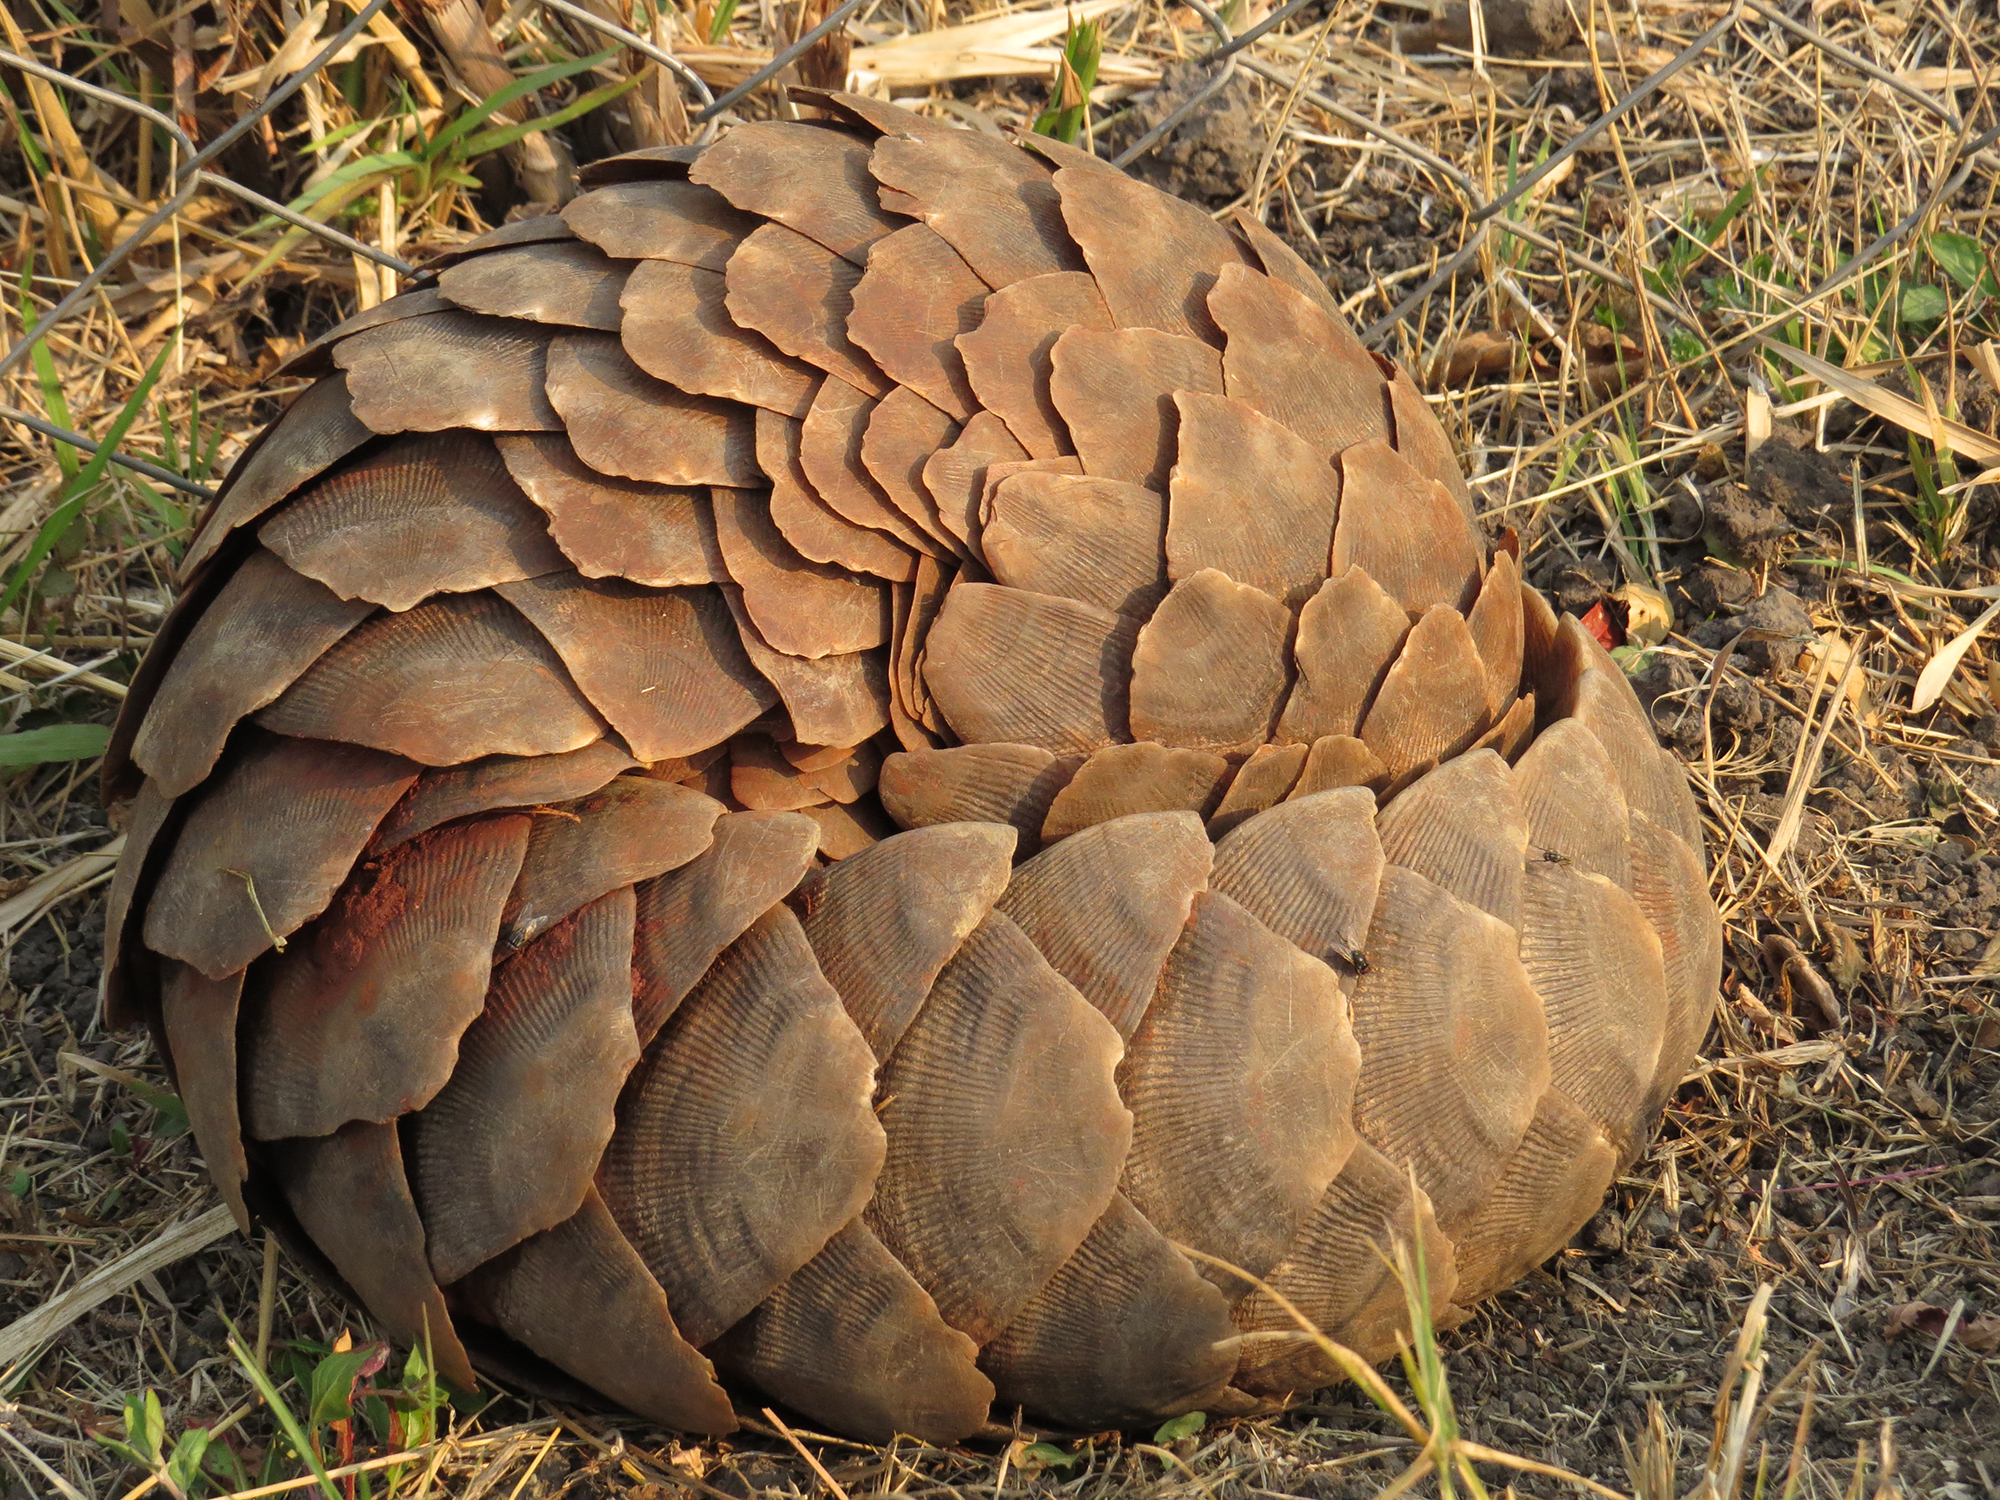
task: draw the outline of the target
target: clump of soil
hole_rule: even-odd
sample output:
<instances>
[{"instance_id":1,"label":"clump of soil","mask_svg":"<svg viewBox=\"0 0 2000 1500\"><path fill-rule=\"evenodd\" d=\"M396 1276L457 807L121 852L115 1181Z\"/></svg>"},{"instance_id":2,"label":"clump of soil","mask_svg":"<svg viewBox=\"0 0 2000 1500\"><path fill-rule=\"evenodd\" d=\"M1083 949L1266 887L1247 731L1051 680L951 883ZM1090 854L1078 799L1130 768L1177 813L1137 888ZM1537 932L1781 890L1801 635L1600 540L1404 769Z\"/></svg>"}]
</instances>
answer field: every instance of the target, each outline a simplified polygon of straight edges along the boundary
<instances>
[{"instance_id":1,"label":"clump of soil","mask_svg":"<svg viewBox=\"0 0 2000 1500\"><path fill-rule=\"evenodd\" d=\"M1134 175L1182 198L1216 207L1240 196L1251 187L1266 141L1257 123L1248 80L1235 76L1219 90L1197 105L1164 139L1130 168ZM1113 155L1136 141L1209 85L1215 71L1197 61L1168 63L1157 88L1134 107L1126 122L1109 133Z\"/></svg>"}]
</instances>

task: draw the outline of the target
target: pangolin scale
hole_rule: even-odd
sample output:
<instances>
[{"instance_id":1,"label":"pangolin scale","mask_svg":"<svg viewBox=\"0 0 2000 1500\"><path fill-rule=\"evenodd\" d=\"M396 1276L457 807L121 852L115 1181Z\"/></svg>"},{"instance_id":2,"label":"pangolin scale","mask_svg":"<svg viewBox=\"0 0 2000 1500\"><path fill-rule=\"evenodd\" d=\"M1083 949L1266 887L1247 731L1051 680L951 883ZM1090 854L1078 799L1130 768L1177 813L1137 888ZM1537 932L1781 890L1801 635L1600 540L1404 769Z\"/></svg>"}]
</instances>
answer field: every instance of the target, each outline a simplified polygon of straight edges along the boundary
<instances>
[{"instance_id":1,"label":"pangolin scale","mask_svg":"<svg viewBox=\"0 0 2000 1500\"><path fill-rule=\"evenodd\" d=\"M1443 1323L1561 1247L1639 1149L1704 1033L1721 952L1693 800L1615 663L1483 541L1446 436L1405 373L1358 343L1312 271L1254 219L1222 223L1055 142L1001 140L851 95L804 95L812 119L740 125L707 149L653 149L597 165L582 197L461 248L431 281L337 328L293 364L314 381L241 460L186 557L181 596L131 691L105 770L129 836L108 900L108 1016L153 1027L223 1198L279 1222L401 1340L429 1339L443 1372L567 1380L683 1431L731 1429L724 1379L856 1437L958 1440L1012 1414L1079 1431L1262 1406L1339 1377L1280 1302L1371 1360L1391 1354L1406 1311L1385 1247L1417 1243Z\"/></svg>"}]
</instances>

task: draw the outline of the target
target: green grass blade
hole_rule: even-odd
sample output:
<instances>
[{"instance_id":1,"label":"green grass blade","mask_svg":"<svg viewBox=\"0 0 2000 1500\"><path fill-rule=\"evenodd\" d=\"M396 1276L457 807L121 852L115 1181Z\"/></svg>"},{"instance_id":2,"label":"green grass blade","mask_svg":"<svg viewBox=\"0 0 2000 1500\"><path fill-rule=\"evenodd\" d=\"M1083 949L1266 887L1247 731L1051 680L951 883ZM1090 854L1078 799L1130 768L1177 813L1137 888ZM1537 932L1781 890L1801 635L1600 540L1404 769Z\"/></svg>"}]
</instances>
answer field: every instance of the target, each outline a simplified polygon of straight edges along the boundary
<instances>
[{"instance_id":1,"label":"green grass blade","mask_svg":"<svg viewBox=\"0 0 2000 1500\"><path fill-rule=\"evenodd\" d=\"M58 541L74 521L109 466L112 455L142 411L175 343L167 342L116 417L97 452L68 485L65 497L41 528L29 550L17 566L0 600L0 615L17 601Z\"/></svg>"},{"instance_id":2,"label":"green grass blade","mask_svg":"<svg viewBox=\"0 0 2000 1500\"><path fill-rule=\"evenodd\" d=\"M637 87L639 79L635 77L590 91L556 112L474 134L463 142L466 157L476 157L501 149L529 135L560 127Z\"/></svg>"}]
</instances>

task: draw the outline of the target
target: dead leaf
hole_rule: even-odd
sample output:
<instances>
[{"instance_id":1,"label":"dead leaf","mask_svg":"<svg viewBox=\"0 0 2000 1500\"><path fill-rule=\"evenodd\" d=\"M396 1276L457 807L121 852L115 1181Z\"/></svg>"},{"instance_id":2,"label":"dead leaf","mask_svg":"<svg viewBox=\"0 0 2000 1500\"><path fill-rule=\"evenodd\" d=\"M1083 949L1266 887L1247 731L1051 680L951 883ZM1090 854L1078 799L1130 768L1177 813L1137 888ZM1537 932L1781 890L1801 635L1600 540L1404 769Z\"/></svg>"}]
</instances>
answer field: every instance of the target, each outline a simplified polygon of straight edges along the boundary
<instances>
[{"instance_id":1,"label":"dead leaf","mask_svg":"<svg viewBox=\"0 0 2000 1500\"><path fill-rule=\"evenodd\" d=\"M1919 675L1912 699L1912 712L1922 712L1937 702L1944 692L1963 657L1995 618L2000 616L2000 600L1996 600L1965 629L1939 650Z\"/></svg>"},{"instance_id":2,"label":"dead leaf","mask_svg":"<svg viewBox=\"0 0 2000 1500\"><path fill-rule=\"evenodd\" d=\"M1914 1301L1901 1304L1891 1309L1884 1324L1883 1334L1884 1340L1893 1341L1907 1333L1916 1333L1932 1339L1939 1337L1944 1331L1948 1317L1946 1310L1925 1302Z\"/></svg>"},{"instance_id":3,"label":"dead leaf","mask_svg":"<svg viewBox=\"0 0 2000 1500\"><path fill-rule=\"evenodd\" d=\"M1493 329L1480 329L1469 332L1457 341L1444 364L1440 383L1446 387L1461 387L1481 375L1508 372L1513 366L1518 342L1512 334Z\"/></svg>"},{"instance_id":4,"label":"dead leaf","mask_svg":"<svg viewBox=\"0 0 2000 1500\"><path fill-rule=\"evenodd\" d=\"M2000 1353L2000 1315L1989 1315L1963 1321L1956 1335L1957 1341L1973 1352L1983 1354Z\"/></svg>"},{"instance_id":5,"label":"dead leaf","mask_svg":"<svg viewBox=\"0 0 2000 1500\"><path fill-rule=\"evenodd\" d=\"M1870 412L1959 455L1983 464L2000 463L2000 442L1963 424L1930 414L1919 403L1885 389L1849 371L1776 339L1761 337L1759 342L1820 382Z\"/></svg>"}]
</instances>

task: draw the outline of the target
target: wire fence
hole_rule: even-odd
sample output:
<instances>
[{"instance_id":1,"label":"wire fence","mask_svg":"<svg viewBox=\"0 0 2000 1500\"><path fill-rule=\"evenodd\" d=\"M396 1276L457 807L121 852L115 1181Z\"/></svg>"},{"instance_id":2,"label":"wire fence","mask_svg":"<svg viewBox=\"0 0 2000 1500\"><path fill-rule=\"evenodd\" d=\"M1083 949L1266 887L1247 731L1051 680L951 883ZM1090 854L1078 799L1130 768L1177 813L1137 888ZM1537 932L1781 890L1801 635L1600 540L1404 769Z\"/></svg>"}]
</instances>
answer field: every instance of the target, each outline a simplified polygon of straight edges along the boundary
<instances>
[{"instance_id":1,"label":"wire fence","mask_svg":"<svg viewBox=\"0 0 2000 1500\"><path fill-rule=\"evenodd\" d=\"M1271 62L1244 54L1318 0L1289 0L1239 36L1205 0L1184 0L1214 34L1214 44L1194 62L1208 77L1112 161L1123 168L1156 149L1243 69L1279 86L1441 178L1458 194L1470 235L1421 282L1362 332L1363 341L1377 346L1478 257L1495 226L1677 319L1683 309L1627 275L1506 214L1577 155L1597 141L1674 77L1756 18L1880 84L1935 118L1959 138L1950 160L1937 166L1932 187L1919 205L1796 301L1733 334L1720 349L1757 339L1836 291L1903 241L1969 179L1983 156L1990 171L2000 125L1975 134L1955 108L1761 0L1741 0L1661 66L1615 100L1505 192L1488 198L1468 174L1413 140ZM15 370L45 335L85 306L134 252L183 212L202 188L216 189L349 253L410 278L424 274L410 262L258 192L209 166L317 76L384 11L390 0L370 0L314 54L211 142L199 148L176 119L149 105L1 47L0 63L160 128L172 143L171 190L160 205L102 255L67 293L0 357L0 378ZM717 96L686 60L571 0L539 0L540 5L669 70L694 98L698 143L712 138L731 107L780 77L809 50L847 24L864 0L844 0L738 84ZM2 403L0 418L94 456L100 445L87 435ZM213 488L142 458L114 450L108 462L202 499L213 498Z\"/></svg>"}]
</instances>

